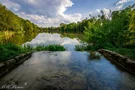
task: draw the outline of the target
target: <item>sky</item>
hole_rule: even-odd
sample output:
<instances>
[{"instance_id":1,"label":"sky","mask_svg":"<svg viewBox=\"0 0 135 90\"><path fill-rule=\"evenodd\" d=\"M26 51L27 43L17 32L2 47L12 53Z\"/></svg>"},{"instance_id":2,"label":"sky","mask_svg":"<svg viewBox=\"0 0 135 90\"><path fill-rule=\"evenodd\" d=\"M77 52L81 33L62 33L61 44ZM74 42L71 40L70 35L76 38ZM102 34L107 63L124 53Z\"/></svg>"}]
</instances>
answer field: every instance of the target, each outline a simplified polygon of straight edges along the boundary
<instances>
[{"instance_id":1,"label":"sky","mask_svg":"<svg viewBox=\"0 0 135 90\"><path fill-rule=\"evenodd\" d=\"M108 12L111 10L119 10L124 8L135 3L135 0L0 0L0 3L4 5L10 10L12 11L19 16L25 19L27 19L41 27L48 27L52 26L56 27L60 25L62 23L68 23L77 22L82 20L89 16L89 14L94 15L92 16L99 14L102 9L106 15L110 13Z\"/></svg>"}]
</instances>

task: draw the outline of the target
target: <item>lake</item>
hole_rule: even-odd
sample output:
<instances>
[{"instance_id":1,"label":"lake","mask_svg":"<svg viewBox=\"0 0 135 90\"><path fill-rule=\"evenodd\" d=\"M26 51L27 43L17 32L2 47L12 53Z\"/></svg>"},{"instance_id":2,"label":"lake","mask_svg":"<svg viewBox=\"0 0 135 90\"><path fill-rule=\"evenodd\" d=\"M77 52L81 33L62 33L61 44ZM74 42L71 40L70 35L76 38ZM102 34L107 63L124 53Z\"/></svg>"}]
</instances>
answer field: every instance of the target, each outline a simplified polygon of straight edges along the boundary
<instances>
[{"instance_id":1,"label":"lake","mask_svg":"<svg viewBox=\"0 0 135 90\"><path fill-rule=\"evenodd\" d=\"M41 33L39 34L35 34L29 38L29 35L25 37L21 36L23 38L19 39L18 40L17 36L12 37L12 40L10 37L9 41L23 46L28 44L34 47L38 45L42 45L57 44L63 45L67 50L68 51L60 52L54 52L46 51L38 52L34 52L31 58L30 58L21 65L16 68L4 76L0 79L0 84L7 83L12 83L18 86L22 87L21 90L135 90L135 76L128 73L118 66L113 62L111 62L104 57L104 56L97 52L80 52L74 51L75 44L76 45L81 44L81 41L77 38L64 37L63 35L56 33L52 34L48 33Z\"/></svg>"},{"instance_id":2,"label":"lake","mask_svg":"<svg viewBox=\"0 0 135 90\"><path fill-rule=\"evenodd\" d=\"M52 34L48 33L41 33L39 34L33 39L29 42L24 43L23 46L25 45L29 45L33 47L34 47L41 45L41 46L45 45L43 46L48 45L58 44L63 46L68 50L73 51L75 47L75 45L79 45L81 43L77 40L80 40L76 38L72 39L68 37L61 37L61 35L57 33Z\"/></svg>"}]
</instances>

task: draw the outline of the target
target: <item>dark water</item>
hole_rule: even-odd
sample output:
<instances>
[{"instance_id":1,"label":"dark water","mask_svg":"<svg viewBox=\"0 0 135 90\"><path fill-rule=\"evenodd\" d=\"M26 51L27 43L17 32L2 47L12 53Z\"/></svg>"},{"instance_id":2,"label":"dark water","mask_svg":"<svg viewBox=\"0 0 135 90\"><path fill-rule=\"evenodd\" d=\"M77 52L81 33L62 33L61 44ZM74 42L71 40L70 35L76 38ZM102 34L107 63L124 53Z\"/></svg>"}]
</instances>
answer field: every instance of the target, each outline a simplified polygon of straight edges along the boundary
<instances>
[{"instance_id":1,"label":"dark water","mask_svg":"<svg viewBox=\"0 0 135 90\"><path fill-rule=\"evenodd\" d=\"M72 39L67 37L63 37L62 38L60 34L50 34L42 33L29 40L22 39L26 42L18 42L21 44L29 44L33 46L39 45L56 44L60 44L67 48L68 51L60 52L48 52L50 51L37 52L33 53L32 57L16 68L4 76L0 78L0 85L17 85L20 90L135 90L135 76L132 75L127 72L123 71L121 68L117 68L120 67L112 63L100 54L97 52L78 52L73 50L75 45L80 43L77 38Z\"/></svg>"}]
</instances>

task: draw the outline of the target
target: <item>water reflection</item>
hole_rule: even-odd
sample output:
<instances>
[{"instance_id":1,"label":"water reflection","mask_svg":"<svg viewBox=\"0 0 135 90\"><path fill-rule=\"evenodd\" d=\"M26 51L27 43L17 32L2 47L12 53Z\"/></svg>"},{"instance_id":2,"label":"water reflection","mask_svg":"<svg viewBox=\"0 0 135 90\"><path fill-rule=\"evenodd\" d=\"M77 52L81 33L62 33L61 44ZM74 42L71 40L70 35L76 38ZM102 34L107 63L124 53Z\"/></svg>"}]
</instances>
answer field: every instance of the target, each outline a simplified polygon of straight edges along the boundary
<instances>
[{"instance_id":1,"label":"water reflection","mask_svg":"<svg viewBox=\"0 0 135 90\"><path fill-rule=\"evenodd\" d=\"M63 32L65 33L60 33L61 35L61 37L69 37L73 39L75 38L79 38L80 40L85 41L84 35L81 33L67 33Z\"/></svg>"},{"instance_id":2,"label":"water reflection","mask_svg":"<svg viewBox=\"0 0 135 90\"><path fill-rule=\"evenodd\" d=\"M0 82L8 81L12 80L10 81L19 83L17 85L25 87L21 90L70 90L135 90L135 77L125 72L121 71L118 69L112 64L102 56L100 56L100 60L91 60L88 58L92 56L87 52L86 52L67 51L63 52L37 52L33 54L33 56L22 65L17 68L1 79L0 78ZM27 83L27 85L23 84Z\"/></svg>"},{"instance_id":3,"label":"water reflection","mask_svg":"<svg viewBox=\"0 0 135 90\"><path fill-rule=\"evenodd\" d=\"M36 32L29 33L27 32L25 33L21 33L23 34L18 33L14 33L11 37L11 35L6 36L8 37L2 36L0 42L1 43L13 43L18 45L22 45L24 43L28 41L30 41L36 36L37 36L38 33Z\"/></svg>"},{"instance_id":4,"label":"water reflection","mask_svg":"<svg viewBox=\"0 0 135 90\"><path fill-rule=\"evenodd\" d=\"M75 45L79 44L79 40L78 42L77 38L72 39L68 37L64 37L62 38L60 34L54 33L56 34L45 33L41 33L37 35L32 41L24 43L23 45L29 45L34 47L39 45L43 45L58 44L62 45L68 50L73 51L75 47Z\"/></svg>"},{"instance_id":5,"label":"water reflection","mask_svg":"<svg viewBox=\"0 0 135 90\"><path fill-rule=\"evenodd\" d=\"M53 34L41 33L37 35L37 33L28 33L26 34L20 34L16 35L9 39L9 38L4 41L7 41L12 42L21 45L22 43L29 44L33 46L39 45L58 44L63 45L71 51L59 52L41 52L33 53L32 57L21 65L2 78L0 79L0 83L11 81L11 82L24 87L24 88L20 90L45 90L49 88L50 88L50 90L56 89L57 90L135 90L135 76L130 75L126 72L124 72L111 63L105 58L103 56L96 52L80 52L72 51L74 49L74 45L79 44L81 43L75 38L73 39L66 37L61 37L60 34ZM27 85L24 84L27 83ZM30 41L28 42L25 41Z\"/></svg>"},{"instance_id":6,"label":"water reflection","mask_svg":"<svg viewBox=\"0 0 135 90\"><path fill-rule=\"evenodd\" d=\"M89 61L90 60L100 60L101 54L95 51L90 51Z\"/></svg>"}]
</instances>

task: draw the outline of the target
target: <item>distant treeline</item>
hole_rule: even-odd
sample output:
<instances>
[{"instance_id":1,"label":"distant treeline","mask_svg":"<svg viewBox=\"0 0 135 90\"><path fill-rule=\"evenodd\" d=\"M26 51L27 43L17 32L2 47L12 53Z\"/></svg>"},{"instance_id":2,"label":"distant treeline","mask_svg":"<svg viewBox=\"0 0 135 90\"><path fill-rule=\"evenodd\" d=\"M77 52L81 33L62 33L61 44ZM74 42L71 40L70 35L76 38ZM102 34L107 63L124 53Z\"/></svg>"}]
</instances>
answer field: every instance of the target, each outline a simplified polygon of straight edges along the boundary
<instances>
[{"instance_id":1,"label":"distant treeline","mask_svg":"<svg viewBox=\"0 0 135 90\"><path fill-rule=\"evenodd\" d=\"M40 28L38 26L32 23L28 20L25 20L16 15L12 12L9 10L4 6L0 4L0 31L9 30L9 31L24 32L32 32L37 30Z\"/></svg>"}]
</instances>

